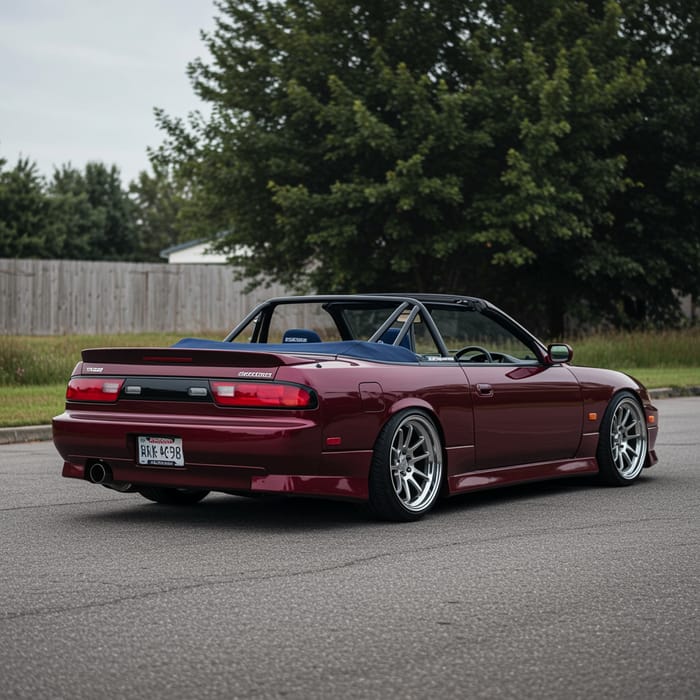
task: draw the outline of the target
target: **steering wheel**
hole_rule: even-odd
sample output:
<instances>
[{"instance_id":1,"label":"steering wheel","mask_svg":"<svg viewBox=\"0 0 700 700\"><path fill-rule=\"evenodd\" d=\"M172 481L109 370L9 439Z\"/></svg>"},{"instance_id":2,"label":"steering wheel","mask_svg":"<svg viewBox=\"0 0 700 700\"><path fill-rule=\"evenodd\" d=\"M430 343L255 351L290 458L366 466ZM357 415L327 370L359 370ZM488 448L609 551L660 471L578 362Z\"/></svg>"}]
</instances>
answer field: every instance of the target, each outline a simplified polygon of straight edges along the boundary
<instances>
[{"instance_id":1,"label":"steering wheel","mask_svg":"<svg viewBox=\"0 0 700 700\"><path fill-rule=\"evenodd\" d=\"M466 346L457 351L454 356L455 360L458 361L466 354L470 352L474 352L481 353L485 357L487 362L492 363L493 359L489 351L484 348L480 346L474 345L469 345L471 346ZM474 358L468 361L478 361Z\"/></svg>"}]
</instances>

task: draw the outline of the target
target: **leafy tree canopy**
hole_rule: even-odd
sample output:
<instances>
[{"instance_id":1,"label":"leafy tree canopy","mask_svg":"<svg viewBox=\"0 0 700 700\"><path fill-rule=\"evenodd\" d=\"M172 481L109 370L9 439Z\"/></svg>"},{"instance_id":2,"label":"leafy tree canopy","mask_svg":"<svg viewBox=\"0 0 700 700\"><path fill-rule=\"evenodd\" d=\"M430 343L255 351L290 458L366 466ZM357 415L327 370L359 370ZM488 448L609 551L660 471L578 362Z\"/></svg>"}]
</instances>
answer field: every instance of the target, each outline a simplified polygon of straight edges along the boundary
<instances>
[{"instance_id":1,"label":"leafy tree canopy","mask_svg":"<svg viewBox=\"0 0 700 700\"><path fill-rule=\"evenodd\" d=\"M601 265L591 261L591 270L604 281L600 286L607 298L607 305L602 298L598 304L621 323L652 321L666 324L678 306L678 294L692 295L696 300L700 298L700 16L698 4L675 0L652 3L631 0L628 5L623 29L632 56L647 62L647 88L639 99L643 119L625 137L623 147L628 156L628 173L635 186L613 200L615 223L603 243L610 254ZM622 277L615 272L620 266L627 272ZM611 299L618 300L617 307L611 308Z\"/></svg>"},{"instance_id":2,"label":"leafy tree canopy","mask_svg":"<svg viewBox=\"0 0 700 700\"><path fill-rule=\"evenodd\" d=\"M641 16L680 33L695 20L682 2L666 2L658 20L644 2L579 2L568 0L405 0L396 3L383 0L223 0L214 32L205 37L212 62L194 61L189 72L197 93L212 106L211 116L185 120L158 115L168 138L158 156L189 180L194 195L191 216L205 232L228 230L220 244L250 275L323 290L399 289L471 292L529 307L554 332L561 332L565 309L620 316L622 299L611 302L610 292L647 296L652 285L671 283L671 268L655 270L645 283L646 264L638 253L652 249L646 229L635 239L627 195L646 186L631 169L629 146L648 124L649 81L676 50L676 37L667 31L663 51L650 30L634 26ZM662 187L676 187L686 199L695 176L690 156L687 170L672 169ZM677 60L697 67L697 55ZM697 95L697 80L686 88ZM243 247L253 255L236 255Z\"/></svg>"},{"instance_id":3,"label":"leafy tree canopy","mask_svg":"<svg viewBox=\"0 0 700 700\"><path fill-rule=\"evenodd\" d=\"M83 173L68 165L56 170L47 192L54 214L50 229L63 257L89 258L95 260L124 260L137 258L139 254L138 235L135 224L134 206L122 188L119 170L114 166L109 167L101 163L88 163Z\"/></svg>"},{"instance_id":4,"label":"leafy tree canopy","mask_svg":"<svg viewBox=\"0 0 700 700\"><path fill-rule=\"evenodd\" d=\"M128 193L122 186L118 168L96 162L88 163L82 171L68 164L56 169L50 181L39 174L36 164L21 158L13 169L7 169L7 161L0 158L0 257L21 257L105 260L159 260L159 251L172 244L184 234L177 228L177 212L183 197L167 172L141 173L137 182L132 183Z\"/></svg>"},{"instance_id":5,"label":"leafy tree canopy","mask_svg":"<svg viewBox=\"0 0 700 700\"><path fill-rule=\"evenodd\" d=\"M49 205L44 196L44 181L38 172L36 165L28 160L20 158L14 169L6 170L6 159L0 159L0 257L31 257L39 249L48 248L46 237L46 230L49 214Z\"/></svg>"},{"instance_id":6,"label":"leafy tree canopy","mask_svg":"<svg viewBox=\"0 0 700 700\"><path fill-rule=\"evenodd\" d=\"M161 250L183 241L200 235L197 230L190 231L182 213L187 210L189 200L187 185L179 182L174 170L154 159L152 172L142 171L136 180L130 183L129 190L130 197L136 208L136 224L141 242L140 251L144 259L159 260Z\"/></svg>"}]
</instances>

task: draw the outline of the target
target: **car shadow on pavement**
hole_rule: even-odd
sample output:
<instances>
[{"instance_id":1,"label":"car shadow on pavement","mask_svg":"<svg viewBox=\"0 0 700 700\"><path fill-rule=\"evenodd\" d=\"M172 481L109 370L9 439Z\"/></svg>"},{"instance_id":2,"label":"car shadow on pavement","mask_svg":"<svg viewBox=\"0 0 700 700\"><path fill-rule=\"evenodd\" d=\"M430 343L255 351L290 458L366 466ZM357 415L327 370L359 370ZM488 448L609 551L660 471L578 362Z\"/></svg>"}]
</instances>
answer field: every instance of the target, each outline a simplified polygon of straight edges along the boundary
<instances>
[{"instance_id":1,"label":"car shadow on pavement","mask_svg":"<svg viewBox=\"0 0 700 700\"><path fill-rule=\"evenodd\" d=\"M87 513L72 516L93 523L120 523L124 525L145 525L175 527L198 527L207 526L217 529L226 528L265 531L303 531L355 527L410 527L416 524L383 522L374 518L366 505L362 503L303 497L266 496L253 498L214 493L196 505L186 506L163 505L146 501L137 494L125 494L117 500L110 501L103 511ZM537 482L462 494L439 502L431 513L418 523L439 522L440 518L459 511L470 512L530 500L536 505L550 498L562 498L567 494L583 495L589 492L618 492L622 490L601 486L591 477L574 477L566 479ZM655 478L644 475L632 488L639 488L652 482Z\"/></svg>"},{"instance_id":2,"label":"car shadow on pavement","mask_svg":"<svg viewBox=\"0 0 700 700\"><path fill-rule=\"evenodd\" d=\"M567 494L579 495L600 493L621 494L626 491L626 488L611 487L598 482L595 476L576 476L567 478L538 481L465 493L444 500L439 507L446 511L468 508L472 510L491 507L497 504L503 504L520 502L527 500L542 502L551 497L560 498ZM644 474L629 488L636 489L650 484L655 480L653 475Z\"/></svg>"},{"instance_id":3,"label":"car shadow on pavement","mask_svg":"<svg viewBox=\"0 0 700 700\"><path fill-rule=\"evenodd\" d=\"M107 523L165 525L169 527L196 527L207 526L218 529L224 528L269 531L301 531L330 529L336 527L366 526L372 520L367 508L361 504L339 501L298 497L270 497L250 498L214 493L198 504L187 506L176 506L153 503L145 500L137 494L124 494L124 499L111 502L107 510L78 515L81 520L96 523Z\"/></svg>"}]
</instances>

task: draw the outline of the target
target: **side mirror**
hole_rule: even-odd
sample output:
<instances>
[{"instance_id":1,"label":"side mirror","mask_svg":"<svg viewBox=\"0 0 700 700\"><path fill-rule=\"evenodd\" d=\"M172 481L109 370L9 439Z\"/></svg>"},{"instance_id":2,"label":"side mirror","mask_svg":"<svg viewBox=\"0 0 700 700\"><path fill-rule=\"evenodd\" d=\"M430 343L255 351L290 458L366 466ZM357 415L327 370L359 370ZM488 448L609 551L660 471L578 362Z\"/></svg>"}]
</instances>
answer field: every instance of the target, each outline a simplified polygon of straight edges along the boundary
<instances>
[{"instance_id":1,"label":"side mirror","mask_svg":"<svg viewBox=\"0 0 700 700\"><path fill-rule=\"evenodd\" d=\"M562 343L555 344L550 344L547 349L547 360L549 364L558 364L567 363L571 361L573 357L573 350L569 345Z\"/></svg>"}]
</instances>

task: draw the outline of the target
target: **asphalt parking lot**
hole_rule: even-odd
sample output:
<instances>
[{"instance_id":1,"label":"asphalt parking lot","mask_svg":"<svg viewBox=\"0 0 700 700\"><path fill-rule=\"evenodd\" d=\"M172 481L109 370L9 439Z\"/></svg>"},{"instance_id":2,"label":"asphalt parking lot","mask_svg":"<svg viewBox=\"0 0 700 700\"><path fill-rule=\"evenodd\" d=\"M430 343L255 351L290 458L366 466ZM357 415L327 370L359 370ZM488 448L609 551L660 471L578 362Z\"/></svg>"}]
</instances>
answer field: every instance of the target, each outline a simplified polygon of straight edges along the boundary
<instances>
[{"instance_id":1,"label":"asphalt parking lot","mask_svg":"<svg viewBox=\"0 0 700 700\"><path fill-rule=\"evenodd\" d=\"M138 497L59 477L61 462L50 441L0 446L0 503L3 593L0 608L0 698L424 698L430 696L477 698L694 698L700 696L698 598L700 565L700 397L657 400L660 411L659 463L630 489L602 488L583 478L463 496L444 503L421 522L405 525L376 523L353 504L309 500L265 501L214 495L189 510L151 504Z\"/></svg>"}]
</instances>

